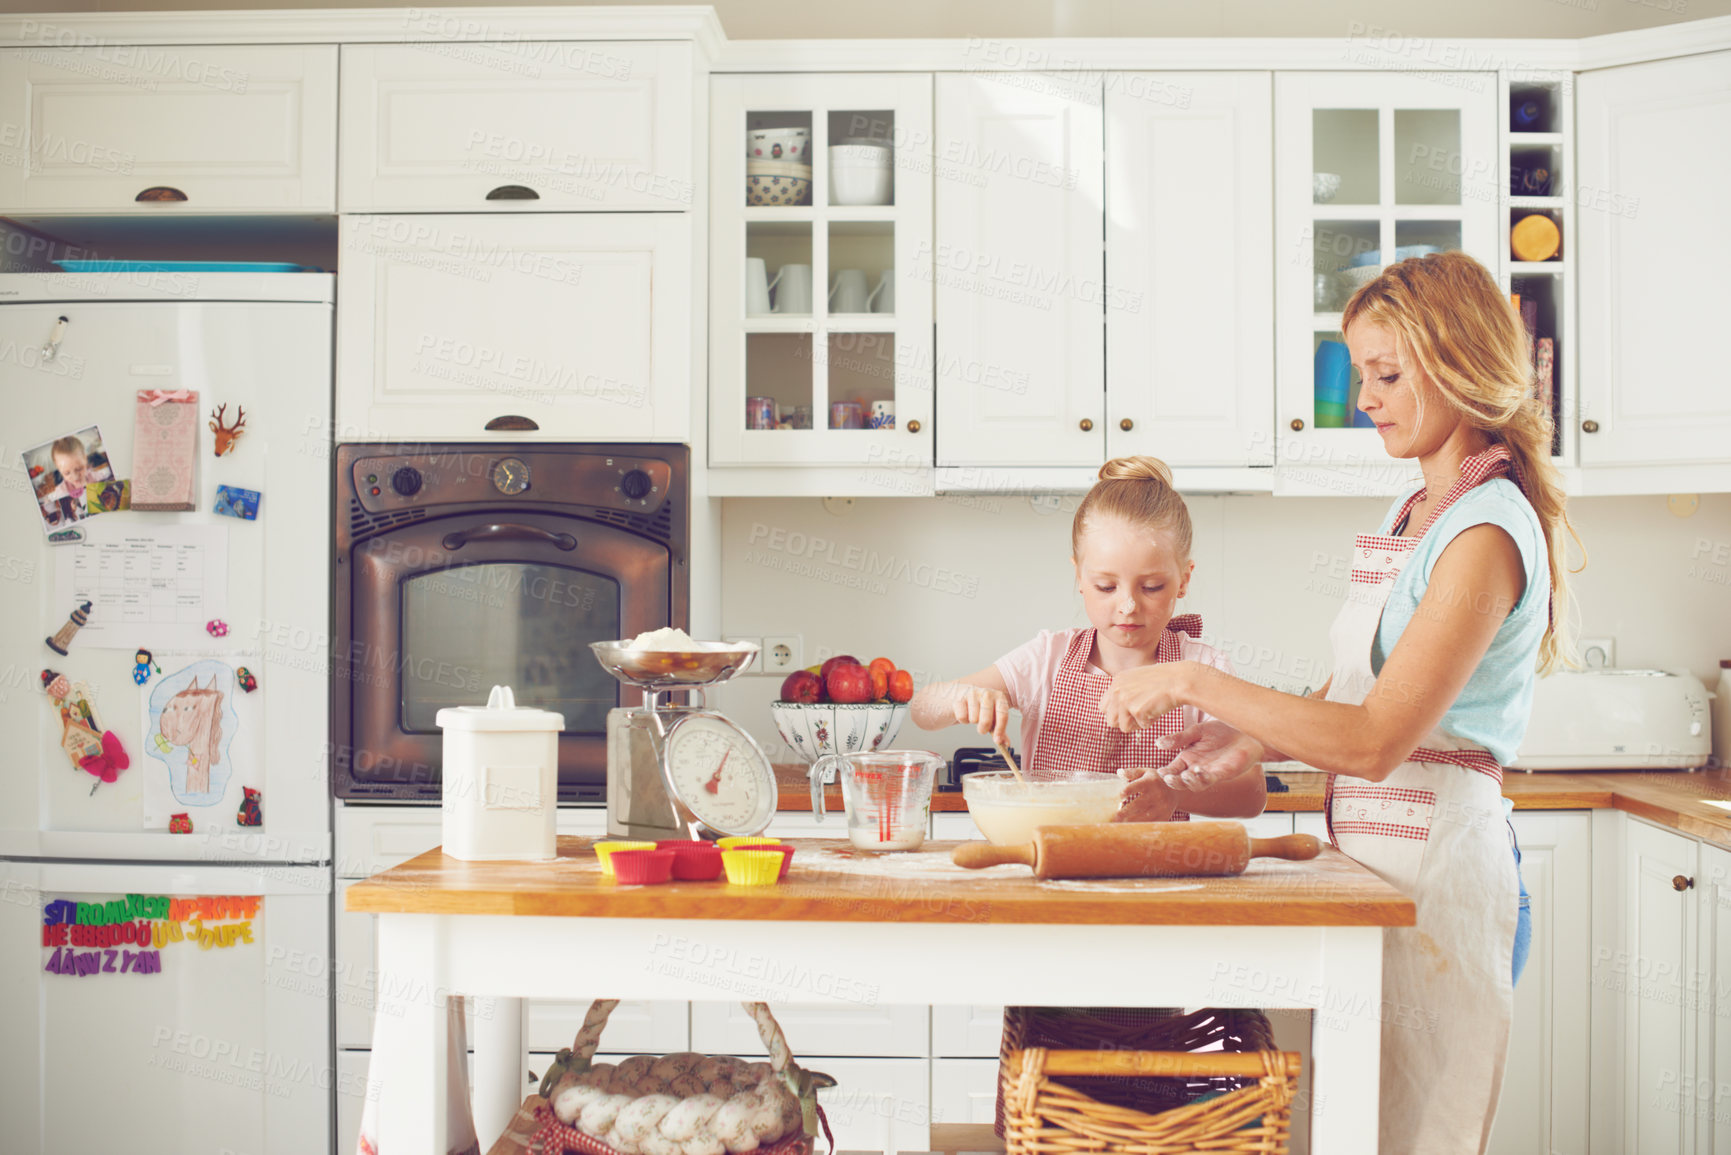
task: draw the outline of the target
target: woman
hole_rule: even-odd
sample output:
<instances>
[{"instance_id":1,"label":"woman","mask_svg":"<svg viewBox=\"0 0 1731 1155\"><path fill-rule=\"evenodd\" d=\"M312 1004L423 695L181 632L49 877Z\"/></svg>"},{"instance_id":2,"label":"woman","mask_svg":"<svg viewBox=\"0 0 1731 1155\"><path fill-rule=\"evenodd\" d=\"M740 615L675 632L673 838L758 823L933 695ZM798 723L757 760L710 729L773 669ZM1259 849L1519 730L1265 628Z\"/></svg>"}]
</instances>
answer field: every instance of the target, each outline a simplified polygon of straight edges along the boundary
<instances>
[{"instance_id":1,"label":"woman","mask_svg":"<svg viewBox=\"0 0 1731 1155\"><path fill-rule=\"evenodd\" d=\"M1559 661L1567 603L1564 537L1573 533L1550 452L1553 425L1545 402L1535 396L1525 330L1486 268L1454 251L1403 261L1360 289L1343 310L1343 334L1364 382L1357 406L1372 419L1389 455L1419 462L1424 485L1397 501L1375 533L1357 537L1347 600L1331 630L1334 676L1310 699L1283 694L1190 662L1146 667L1119 675L1100 703L1107 721L1129 733L1182 704L1215 717L1162 742L1177 756L1159 775L1168 787L1199 788L1241 771L1261 746L1330 772L1327 807L1331 841L1415 900L1417 925L1385 931L1380 1119L1382 1151L1481 1152L1495 1113L1508 1041L1518 884L1500 797L1501 766L1514 756L1529 717L1534 679ZM1128 816L1145 805L1133 784L1124 804Z\"/></svg>"}]
</instances>

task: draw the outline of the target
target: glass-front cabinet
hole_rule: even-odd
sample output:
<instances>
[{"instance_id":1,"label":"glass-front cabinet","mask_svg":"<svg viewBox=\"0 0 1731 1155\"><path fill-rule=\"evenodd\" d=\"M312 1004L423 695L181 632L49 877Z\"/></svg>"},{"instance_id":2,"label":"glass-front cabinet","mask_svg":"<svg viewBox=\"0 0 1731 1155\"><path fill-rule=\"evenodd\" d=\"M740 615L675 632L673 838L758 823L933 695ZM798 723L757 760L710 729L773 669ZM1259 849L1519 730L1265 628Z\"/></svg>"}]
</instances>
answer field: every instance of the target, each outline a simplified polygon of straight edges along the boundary
<instances>
[{"instance_id":1,"label":"glass-front cabinet","mask_svg":"<svg viewBox=\"0 0 1731 1155\"><path fill-rule=\"evenodd\" d=\"M932 81L930 75L848 75L716 76L711 86L710 461L713 466L861 466L860 492L870 492L869 472L932 466L932 284L917 271L932 264Z\"/></svg>"},{"instance_id":2,"label":"glass-front cabinet","mask_svg":"<svg viewBox=\"0 0 1731 1155\"><path fill-rule=\"evenodd\" d=\"M1277 423L1282 489L1394 493L1417 468L1387 455L1370 421L1356 409L1360 382L1341 332L1340 311L1351 294L1391 263L1444 250L1465 250L1496 274L1500 267L1498 215L1501 184L1497 129L1498 79L1494 73L1284 73L1276 77L1276 327Z\"/></svg>"}]
</instances>

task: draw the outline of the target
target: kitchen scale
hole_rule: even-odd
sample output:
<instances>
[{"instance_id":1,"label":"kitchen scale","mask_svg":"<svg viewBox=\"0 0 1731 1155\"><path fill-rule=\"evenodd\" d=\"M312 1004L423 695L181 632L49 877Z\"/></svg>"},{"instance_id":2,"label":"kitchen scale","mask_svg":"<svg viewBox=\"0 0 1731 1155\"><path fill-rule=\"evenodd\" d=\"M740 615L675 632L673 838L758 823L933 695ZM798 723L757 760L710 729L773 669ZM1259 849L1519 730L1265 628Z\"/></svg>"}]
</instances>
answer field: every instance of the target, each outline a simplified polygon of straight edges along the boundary
<instances>
[{"instance_id":1,"label":"kitchen scale","mask_svg":"<svg viewBox=\"0 0 1731 1155\"><path fill-rule=\"evenodd\" d=\"M714 644L698 652L633 649L629 641L591 642L591 648L604 668L621 682L644 691L643 707L611 709L607 719L608 834L633 839L691 839L757 835L767 828L776 811L778 794L771 762L752 737L723 714L705 707L663 703L662 694L694 690L701 701L703 688L726 681L746 668L759 652L753 644Z\"/></svg>"}]
</instances>

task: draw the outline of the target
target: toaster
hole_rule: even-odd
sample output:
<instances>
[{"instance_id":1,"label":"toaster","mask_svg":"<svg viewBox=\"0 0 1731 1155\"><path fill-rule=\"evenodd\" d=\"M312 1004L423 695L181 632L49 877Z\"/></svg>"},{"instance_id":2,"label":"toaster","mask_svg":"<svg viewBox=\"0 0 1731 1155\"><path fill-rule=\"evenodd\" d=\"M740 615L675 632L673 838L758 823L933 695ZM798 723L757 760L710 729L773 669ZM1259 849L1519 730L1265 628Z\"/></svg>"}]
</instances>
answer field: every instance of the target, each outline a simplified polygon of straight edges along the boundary
<instances>
[{"instance_id":1,"label":"toaster","mask_svg":"<svg viewBox=\"0 0 1731 1155\"><path fill-rule=\"evenodd\" d=\"M1511 769L1540 770L1685 769L1704 766L1711 757L1709 694L1702 682L1688 672L1647 669L1600 669L1557 673L1536 681L1531 719Z\"/></svg>"}]
</instances>

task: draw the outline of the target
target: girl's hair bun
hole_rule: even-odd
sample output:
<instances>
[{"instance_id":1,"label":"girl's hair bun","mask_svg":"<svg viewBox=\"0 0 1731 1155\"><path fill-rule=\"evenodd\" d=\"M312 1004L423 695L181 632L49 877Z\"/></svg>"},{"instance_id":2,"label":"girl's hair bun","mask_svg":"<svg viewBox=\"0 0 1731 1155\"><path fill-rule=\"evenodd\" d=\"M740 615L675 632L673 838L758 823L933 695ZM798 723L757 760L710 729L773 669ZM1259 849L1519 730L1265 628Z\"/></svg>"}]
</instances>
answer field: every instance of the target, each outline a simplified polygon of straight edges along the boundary
<instances>
[{"instance_id":1,"label":"girl's hair bun","mask_svg":"<svg viewBox=\"0 0 1731 1155\"><path fill-rule=\"evenodd\" d=\"M1169 466L1159 459L1144 455L1115 458L1106 462L1098 473L1099 481L1143 480L1158 480L1170 487L1173 483L1173 475Z\"/></svg>"}]
</instances>

